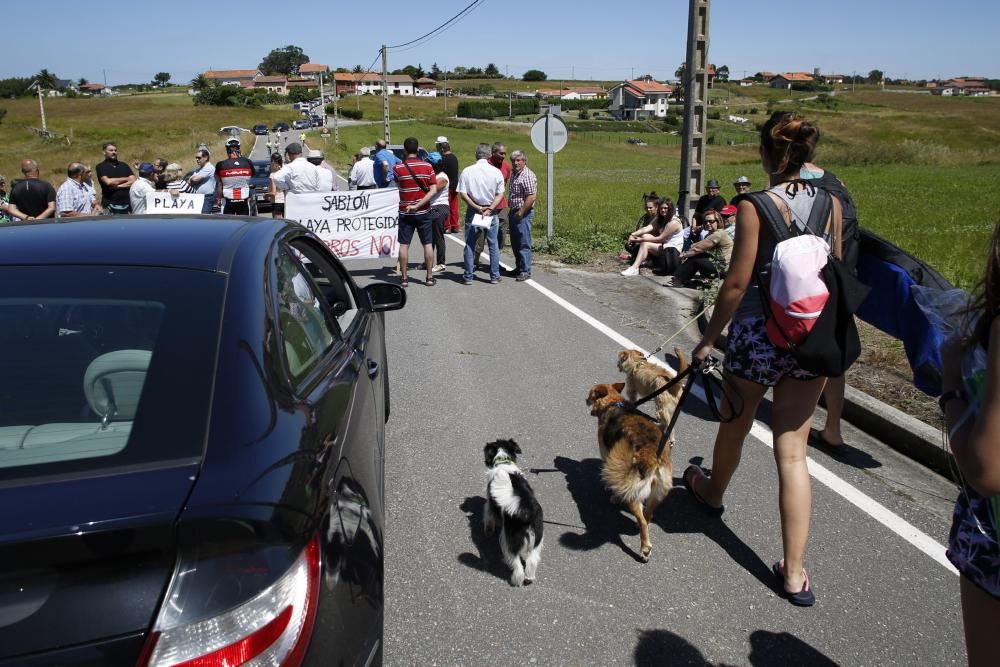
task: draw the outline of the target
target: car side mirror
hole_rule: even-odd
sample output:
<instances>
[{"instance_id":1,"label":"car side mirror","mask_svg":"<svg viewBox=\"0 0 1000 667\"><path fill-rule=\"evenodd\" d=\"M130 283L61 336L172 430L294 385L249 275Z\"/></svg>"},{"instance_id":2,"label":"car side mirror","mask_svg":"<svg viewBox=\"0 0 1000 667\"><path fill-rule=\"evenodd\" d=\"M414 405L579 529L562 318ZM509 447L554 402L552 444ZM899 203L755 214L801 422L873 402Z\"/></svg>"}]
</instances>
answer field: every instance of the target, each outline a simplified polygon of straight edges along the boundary
<instances>
[{"instance_id":1,"label":"car side mirror","mask_svg":"<svg viewBox=\"0 0 1000 667\"><path fill-rule=\"evenodd\" d=\"M369 284L365 287L365 291L368 297L372 312L381 312L393 310L398 310L404 307L406 302L406 292L398 285L382 282L374 282Z\"/></svg>"}]
</instances>

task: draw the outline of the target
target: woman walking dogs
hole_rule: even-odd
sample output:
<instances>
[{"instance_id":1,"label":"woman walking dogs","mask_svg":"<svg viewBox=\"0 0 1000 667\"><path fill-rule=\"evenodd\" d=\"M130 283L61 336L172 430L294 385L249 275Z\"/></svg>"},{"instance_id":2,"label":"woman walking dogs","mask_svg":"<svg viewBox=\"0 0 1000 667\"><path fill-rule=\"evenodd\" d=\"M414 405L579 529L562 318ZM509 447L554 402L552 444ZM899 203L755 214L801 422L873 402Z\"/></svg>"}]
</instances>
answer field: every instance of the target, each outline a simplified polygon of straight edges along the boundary
<instances>
[{"instance_id":1,"label":"woman walking dogs","mask_svg":"<svg viewBox=\"0 0 1000 667\"><path fill-rule=\"evenodd\" d=\"M758 404L768 388L773 388L772 428L778 477L778 495L784 557L772 567L786 596L794 605L811 606L816 600L804 563L811 513L811 487L806 462L807 439L813 413L826 379L802 369L789 350L774 345L767 336L763 297L767 299L767 286L759 287L755 277L767 272L777 241L750 201L744 200L738 204L735 241L730 268L717 297L714 312L703 337L692 353L694 363L705 361L726 324L730 324L724 367L731 403L744 406L738 415L720 424L714 446L711 477L696 465L686 469L683 481L693 497L715 515L722 514L724 494L739 464L743 443L753 423ZM803 229L816 200L817 190L798 179L801 166L812 158L820 132L813 123L794 113L774 113L761 130L760 156L771 185L766 191L788 224ZM823 235L839 258L841 215L839 204L834 197Z\"/></svg>"}]
</instances>

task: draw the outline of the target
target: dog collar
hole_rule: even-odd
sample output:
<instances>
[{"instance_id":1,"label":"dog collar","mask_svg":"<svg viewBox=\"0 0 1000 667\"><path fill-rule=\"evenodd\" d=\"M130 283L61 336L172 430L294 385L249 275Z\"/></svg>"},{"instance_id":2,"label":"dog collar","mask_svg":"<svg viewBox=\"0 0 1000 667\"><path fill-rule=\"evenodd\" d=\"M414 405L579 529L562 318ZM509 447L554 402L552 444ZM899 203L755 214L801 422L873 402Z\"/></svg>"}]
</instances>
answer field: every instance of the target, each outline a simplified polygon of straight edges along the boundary
<instances>
[{"instance_id":1,"label":"dog collar","mask_svg":"<svg viewBox=\"0 0 1000 667\"><path fill-rule=\"evenodd\" d=\"M609 404L609 407L625 407L626 405L624 401L617 401Z\"/></svg>"},{"instance_id":2,"label":"dog collar","mask_svg":"<svg viewBox=\"0 0 1000 667\"><path fill-rule=\"evenodd\" d=\"M498 465L507 464L515 464L514 460L508 457L496 457L493 462L492 466L495 467Z\"/></svg>"}]
</instances>

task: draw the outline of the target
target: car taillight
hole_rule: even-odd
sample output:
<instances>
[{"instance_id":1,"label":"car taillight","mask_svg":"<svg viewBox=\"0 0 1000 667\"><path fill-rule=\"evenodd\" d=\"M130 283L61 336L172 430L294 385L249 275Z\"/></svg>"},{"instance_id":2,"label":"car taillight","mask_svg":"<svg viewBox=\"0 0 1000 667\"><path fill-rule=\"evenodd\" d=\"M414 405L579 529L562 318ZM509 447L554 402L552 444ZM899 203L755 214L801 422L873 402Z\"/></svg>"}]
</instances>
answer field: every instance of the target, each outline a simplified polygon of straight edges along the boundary
<instances>
[{"instance_id":1,"label":"car taillight","mask_svg":"<svg viewBox=\"0 0 1000 667\"><path fill-rule=\"evenodd\" d=\"M233 667L237 665L270 666L300 666L311 636L317 610L320 575L320 538L315 534L287 571L274 582L243 603L215 615L192 622L182 622L187 575L191 573L182 560L175 572L156 623L143 651L137 667Z\"/></svg>"}]
</instances>

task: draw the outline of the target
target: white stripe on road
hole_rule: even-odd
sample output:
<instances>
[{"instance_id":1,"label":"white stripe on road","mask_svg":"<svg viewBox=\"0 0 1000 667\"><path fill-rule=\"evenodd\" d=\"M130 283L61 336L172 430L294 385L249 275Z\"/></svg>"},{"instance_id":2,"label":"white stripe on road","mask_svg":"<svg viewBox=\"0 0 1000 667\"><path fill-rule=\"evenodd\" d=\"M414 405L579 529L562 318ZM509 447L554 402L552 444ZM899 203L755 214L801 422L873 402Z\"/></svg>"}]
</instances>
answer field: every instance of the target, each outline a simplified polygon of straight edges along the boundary
<instances>
[{"instance_id":1,"label":"white stripe on road","mask_svg":"<svg viewBox=\"0 0 1000 667\"><path fill-rule=\"evenodd\" d=\"M807 456L807 466L812 477L877 521L954 574L959 573L945 555L945 547L874 499L840 478L830 470ZM624 348L641 350L645 354L649 353L626 337L578 308L530 278L525 282L545 296L611 339ZM755 439L773 449L773 434L770 428L756 420L749 432ZM702 388L693 385L694 394L705 404L706 399ZM651 361L669 368L665 362L654 357ZM464 242L452 236L452 240L464 246Z\"/></svg>"}]
</instances>

